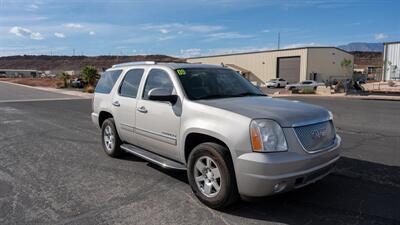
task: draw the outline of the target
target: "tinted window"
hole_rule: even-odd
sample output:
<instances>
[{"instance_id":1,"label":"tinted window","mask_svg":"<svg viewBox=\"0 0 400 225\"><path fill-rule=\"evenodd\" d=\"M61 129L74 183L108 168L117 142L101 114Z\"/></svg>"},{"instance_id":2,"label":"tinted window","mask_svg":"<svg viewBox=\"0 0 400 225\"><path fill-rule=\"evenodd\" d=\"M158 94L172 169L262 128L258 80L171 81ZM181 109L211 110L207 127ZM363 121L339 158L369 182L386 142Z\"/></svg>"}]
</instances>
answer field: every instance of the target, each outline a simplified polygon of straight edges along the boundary
<instances>
[{"instance_id":1,"label":"tinted window","mask_svg":"<svg viewBox=\"0 0 400 225\"><path fill-rule=\"evenodd\" d=\"M173 88L173 84L169 77L168 73L166 71L159 69L152 69L149 73L144 90L143 97L143 99L148 99L148 94L151 89L156 88L162 88L169 89L172 93Z\"/></svg>"},{"instance_id":2,"label":"tinted window","mask_svg":"<svg viewBox=\"0 0 400 225\"><path fill-rule=\"evenodd\" d=\"M178 75L184 89L189 99L195 100L204 99L237 97L250 96L266 96L262 92L239 74L233 70L221 68L187 68L177 70Z\"/></svg>"},{"instance_id":3,"label":"tinted window","mask_svg":"<svg viewBox=\"0 0 400 225\"><path fill-rule=\"evenodd\" d=\"M304 81L303 84L312 84L312 82L310 81Z\"/></svg>"},{"instance_id":4,"label":"tinted window","mask_svg":"<svg viewBox=\"0 0 400 225\"><path fill-rule=\"evenodd\" d=\"M115 84L115 83L119 77L122 71L123 70L115 70L111 71L107 71L102 74L101 77L96 86L95 92L98 93L103 93L107 94L110 93L110 92Z\"/></svg>"},{"instance_id":5,"label":"tinted window","mask_svg":"<svg viewBox=\"0 0 400 225\"><path fill-rule=\"evenodd\" d=\"M144 70L142 69L134 69L127 72L122 83L120 87L119 94L122 96L127 97L136 98L138 89Z\"/></svg>"}]
</instances>

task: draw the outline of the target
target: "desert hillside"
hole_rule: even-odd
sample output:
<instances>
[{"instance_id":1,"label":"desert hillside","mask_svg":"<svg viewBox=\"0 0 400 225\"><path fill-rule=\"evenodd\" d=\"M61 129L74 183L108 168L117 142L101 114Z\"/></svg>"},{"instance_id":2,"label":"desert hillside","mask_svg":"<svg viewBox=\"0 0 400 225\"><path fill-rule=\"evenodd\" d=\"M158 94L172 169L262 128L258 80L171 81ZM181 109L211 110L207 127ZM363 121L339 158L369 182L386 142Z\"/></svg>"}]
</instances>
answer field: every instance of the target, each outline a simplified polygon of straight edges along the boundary
<instances>
[{"instance_id":1,"label":"desert hillside","mask_svg":"<svg viewBox=\"0 0 400 225\"><path fill-rule=\"evenodd\" d=\"M186 60L184 59L177 58L164 55L146 55L124 56L98 56L94 57L82 56L49 56L45 55L37 56L23 55L25 56L14 56L0 57L0 69L31 69L35 70L44 71L49 70L56 71L79 70L85 66L94 66L100 70L103 68L108 68L115 64L120 63L135 61L144 61L173 62L181 62Z\"/></svg>"}]
</instances>

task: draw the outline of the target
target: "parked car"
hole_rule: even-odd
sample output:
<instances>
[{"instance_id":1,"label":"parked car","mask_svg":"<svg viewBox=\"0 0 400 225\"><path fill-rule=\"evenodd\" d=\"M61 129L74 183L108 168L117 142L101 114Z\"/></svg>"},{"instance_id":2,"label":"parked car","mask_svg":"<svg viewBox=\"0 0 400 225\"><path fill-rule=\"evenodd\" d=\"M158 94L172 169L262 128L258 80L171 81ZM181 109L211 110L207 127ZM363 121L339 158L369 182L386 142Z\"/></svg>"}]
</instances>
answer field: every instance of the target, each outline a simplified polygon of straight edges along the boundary
<instances>
[{"instance_id":1,"label":"parked car","mask_svg":"<svg viewBox=\"0 0 400 225\"><path fill-rule=\"evenodd\" d=\"M7 75L3 73L1 73L0 76L0 78L7 78Z\"/></svg>"},{"instance_id":2,"label":"parked car","mask_svg":"<svg viewBox=\"0 0 400 225\"><path fill-rule=\"evenodd\" d=\"M282 78L278 78L276 79L272 79L266 83L266 86L269 88L273 87L276 88L285 87L288 83L287 81Z\"/></svg>"},{"instance_id":3,"label":"parked car","mask_svg":"<svg viewBox=\"0 0 400 225\"><path fill-rule=\"evenodd\" d=\"M83 88L85 84L83 80L80 78L73 78L75 79L71 80L70 85L71 87L76 88Z\"/></svg>"},{"instance_id":4,"label":"parked car","mask_svg":"<svg viewBox=\"0 0 400 225\"><path fill-rule=\"evenodd\" d=\"M325 86L325 84L323 83L319 83L315 81L311 80L306 80L301 82L293 84L288 84L286 87L286 89L291 90L300 90L306 88L312 88L317 89L318 86Z\"/></svg>"},{"instance_id":5,"label":"parked car","mask_svg":"<svg viewBox=\"0 0 400 225\"><path fill-rule=\"evenodd\" d=\"M222 208L234 202L241 196L256 197L272 195L296 189L315 182L329 174L340 156L340 138L336 133L331 113L324 108L299 102L268 97L247 80L233 70L219 66L202 64L141 62L116 65L103 73L96 87L93 102L92 120L101 130L101 139L103 148L106 154L112 157L119 157L124 150L167 169L186 170L191 188L200 201L212 208Z\"/></svg>"}]
</instances>

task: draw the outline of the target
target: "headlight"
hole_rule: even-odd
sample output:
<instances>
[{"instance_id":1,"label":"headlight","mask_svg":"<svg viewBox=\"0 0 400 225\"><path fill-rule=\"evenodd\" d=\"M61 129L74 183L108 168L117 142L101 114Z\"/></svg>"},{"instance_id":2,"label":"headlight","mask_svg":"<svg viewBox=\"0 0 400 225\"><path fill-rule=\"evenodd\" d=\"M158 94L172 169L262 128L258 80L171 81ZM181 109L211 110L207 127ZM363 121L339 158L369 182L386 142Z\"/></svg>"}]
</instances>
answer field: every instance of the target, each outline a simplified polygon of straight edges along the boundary
<instances>
[{"instance_id":1,"label":"headlight","mask_svg":"<svg viewBox=\"0 0 400 225\"><path fill-rule=\"evenodd\" d=\"M260 152L274 152L287 151L287 143L282 129L279 124L274 121L270 120L262 119L257 120L253 120L250 125L250 130L251 140L253 151Z\"/></svg>"}]
</instances>

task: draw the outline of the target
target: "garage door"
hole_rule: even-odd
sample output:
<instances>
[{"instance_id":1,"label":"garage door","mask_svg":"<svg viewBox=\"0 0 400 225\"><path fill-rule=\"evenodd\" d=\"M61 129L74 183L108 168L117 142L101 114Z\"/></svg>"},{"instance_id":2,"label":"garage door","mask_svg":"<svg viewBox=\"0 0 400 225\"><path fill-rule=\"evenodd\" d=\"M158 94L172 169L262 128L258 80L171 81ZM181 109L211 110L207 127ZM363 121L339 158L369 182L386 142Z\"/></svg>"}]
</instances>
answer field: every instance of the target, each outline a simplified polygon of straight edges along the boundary
<instances>
[{"instance_id":1,"label":"garage door","mask_svg":"<svg viewBox=\"0 0 400 225\"><path fill-rule=\"evenodd\" d=\"M300 81L300 57L286 57L284 58L278 58L277 71L277 76L278 78L282 78L289 82L290 83L295 83Z\"/></svg>"}]
</instances>

